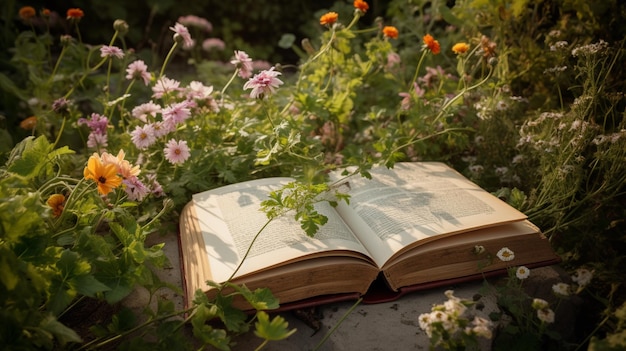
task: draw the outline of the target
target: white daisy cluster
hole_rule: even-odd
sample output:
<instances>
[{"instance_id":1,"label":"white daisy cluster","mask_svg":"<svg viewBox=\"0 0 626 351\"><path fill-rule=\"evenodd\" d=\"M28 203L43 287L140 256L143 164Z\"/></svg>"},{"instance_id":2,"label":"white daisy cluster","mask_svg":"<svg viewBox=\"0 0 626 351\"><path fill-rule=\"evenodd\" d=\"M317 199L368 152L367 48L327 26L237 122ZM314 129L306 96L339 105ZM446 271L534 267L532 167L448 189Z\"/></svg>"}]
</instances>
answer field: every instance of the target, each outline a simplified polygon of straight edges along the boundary
<instances>
[{"instance_id":1,"label":"white daisy cluster","mask_svg":"<svg viewBox=\"0 0 626 351\"><path fill-rule=\"evenodd\" d=\"M432 307L431 312L421 314L418 319L420 328L424 330L434 344L432 347L448 345L446 346L463 344L463 339L470 338L483 337L489 339L492 337L492 322L484 318L477 316L470 317L466 316L468 309L473 303L472 301L458 298L454 295L454 290L449 290L444 293L449 299L442 304L439 304Z\"/></svg>"}]
</instances>

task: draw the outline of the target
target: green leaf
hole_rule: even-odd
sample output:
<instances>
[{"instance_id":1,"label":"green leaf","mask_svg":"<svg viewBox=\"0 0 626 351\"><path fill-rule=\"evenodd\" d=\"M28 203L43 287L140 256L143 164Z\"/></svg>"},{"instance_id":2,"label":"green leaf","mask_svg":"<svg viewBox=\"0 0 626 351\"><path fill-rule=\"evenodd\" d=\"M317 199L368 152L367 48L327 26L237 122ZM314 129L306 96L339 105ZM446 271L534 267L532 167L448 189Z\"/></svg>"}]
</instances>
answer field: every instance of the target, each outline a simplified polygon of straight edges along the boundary
<instances>
[{"instance_id":1,"label":"green leaf","mask_svg":"<svg viewBox=\"0 0 626 351\"><path fill-rule=\"evenodd\" d=\"M133 241L128 247L128 251L130 252L132 257L134 261L141 264L145 261L147 255L144 246L143 242L135 241Z\"/></svg>"},{"instance_id":2,"label":"green leaf","mask_svg":"<svg viewBox=\"0 0 626 351\"><path fill-rule=\"evenodd\" d=\"M113 232L120 241L125 247L129 247L134 241L133 235L128 232L128 230L120 225L120 224L115 222L111 222L109 225Z\"/></svg>"},{"instance_id":3,"label":"green leaf","mask_svg":"<svg viewBox=\"0 0 626 351\"><path fill-rule=\"evenodd\" d=\"M296 39L295 35L291 33L286 33L281 36L281 37L278 43L279 48L288 49L292 47Z\"/></svg>"},{"instance_id":4,"label":"green leaf","mask_svg":"<svg viewBox=\"0 0 626 351\"><path fill-rule=\"evenodd\" d=\"M108 286L99 281L92 275L82 275L76 277L71 280L71 283L80 294L90 297L95 297L97 293L111 290Z\"/></svg>"},{"instance_id":5,"label":"green leaf","mask_svg":"<svg viewBox=\"0 0 626 351\"><path fill-rule=\"evenodd\" d=\"M247 332L247 325L246 321L247 317L246 313L232 306L233 296L225 296L218 294L215 300L215 304L219 307L219 316L222 321L227 329L228 330L234 332Z\"/></svg>"},{"instance_id":6,"label":"green leaf","mask_svg":"<svg viewBox=\"0 0 626 351\"><path fill-rule=\"evenodd\" d=\"M17 285L20 279L19 275L16 272L17 263L14 256L13 252L8 252L11 256L11 262L8 261L9 257L6 256L7 252L3 252L2 256L0 258L0 282L5 286L6 290L12 291Z\"/></svg>"},{"instance_id":7,"label":"green leaf","mask_svg":"<svg viewBox=\"0 0 626 351\"><path fill-rule=\"evenodd\" d=\"M35 177L47 162L51 146L44 136L41 136L36 139L29 138L24 141L24 148L22 153L8 168L9 172L12 172L28 179Z\"/></svg>"},{"instance_id":8,"label":"green leaf","mask_svg":"<svg viewBox=\"0 0 626 351\"><path fill-rule=\"evenodd\" d=\"M266 288L261 288L257 289L253 292L249 290L246 286L239 286L235 284L228 284L240 293L253 308L257 310L262 310L275 309L279 307L278 299L274 297L270 290Z\"/></svg>"},{"instance_id":9,"label":"green leaf","mask_svg":"<svg viewBox=\"0 0 626 351\"><path fill-rule=\"evenodd\" d=\"M290 336L296 332L295 328L291 330L287 330L288 326L288 322L286 322L284 318L280 316L275 316L270 322L268 313L263 311L259 311L256 316L258 321L255 324L255 335L266 340L274 341L281 340L285 339Z\"/></svg>"},{"instance_id":10,"label":"green leaf","mask_svg":"<svg viewBox=\"0 0 626 351\"><path fill-rule=\"evenodd\" d=\"M70 342L80 343L83 341L78 334L72 329L64 325L60 322L53 316L50 315L42 320L39 327L44 330L55 336L59 343L63 346Z\"/></svg>"}]
</instances>

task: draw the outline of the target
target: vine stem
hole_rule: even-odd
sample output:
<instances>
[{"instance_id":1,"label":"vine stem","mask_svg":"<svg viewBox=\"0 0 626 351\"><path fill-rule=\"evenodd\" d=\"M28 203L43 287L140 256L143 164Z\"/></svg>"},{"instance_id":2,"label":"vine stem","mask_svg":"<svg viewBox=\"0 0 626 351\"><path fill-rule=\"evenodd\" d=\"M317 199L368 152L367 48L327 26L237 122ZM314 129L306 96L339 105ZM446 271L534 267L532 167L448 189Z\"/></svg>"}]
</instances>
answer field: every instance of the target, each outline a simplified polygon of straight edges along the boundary
<instances>
[{"instance_id":1,"label":"vine stem","mask_svg":"<svg viewBox=\"0 0 626 351\"><path fill-rule=\"evenodd\" d=\"M319 349L338 328L345 320L349 314L351 314L357 306L361 303L363 299L359 298L351 307L340 319L326 335L320 341L315 347L313 350L315 351Z\"/></svg>"}]
</instances>

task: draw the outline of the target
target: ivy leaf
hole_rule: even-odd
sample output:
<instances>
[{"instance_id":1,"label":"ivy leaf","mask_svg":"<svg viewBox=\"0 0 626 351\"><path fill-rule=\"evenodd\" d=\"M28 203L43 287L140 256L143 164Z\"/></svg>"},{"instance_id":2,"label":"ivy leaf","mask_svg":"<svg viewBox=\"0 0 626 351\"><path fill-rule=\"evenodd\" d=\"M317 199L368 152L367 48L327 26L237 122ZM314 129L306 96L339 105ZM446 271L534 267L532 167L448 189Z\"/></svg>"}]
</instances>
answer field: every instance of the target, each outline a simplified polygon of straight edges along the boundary
<instances>
[{"instance_id":1,"label":"ivy leaf","mask_svg":"<svg viewBox=\"0 0 626 351\"><path fill-rule=\"evenodd\" d=\"M215 304L220 308L219 316L222 321L228 330L234 332L247 332L247 325L246 321L247 315L242 311L232 306L233 296L225 296L218 294L215 300Z\"/></svg>"},{"instance_id":2,"label":"ivy leaf","mask_svg":"<svg viewBox=\"0 0 626 351\"><path fill-rule=\"evenodd\" d=\"M256 310L262 310L275 309L279 307L278 299L274 296L268 288L261 288L257 289L253 292L244 285L240 286L235 284L229 284L228 285L233 288L245 298L248 303Z\"/></svg>"},{"instance_id":3,"label":"ivy leaf","mask_svg":"<svg viewBox=\"0 0 626 351\"><path fill-rule=\"evenodd\" d=\"M287 330L288 326L288 322L286 322L284 318L280 316L275 316L270 322L268 313L260 310L257 314L257 321L255 324L255 335L266 340L274 341L281 340L285 339L290 336L296 332L295 328L291 330Z\"/></svg>"}]
</instances>

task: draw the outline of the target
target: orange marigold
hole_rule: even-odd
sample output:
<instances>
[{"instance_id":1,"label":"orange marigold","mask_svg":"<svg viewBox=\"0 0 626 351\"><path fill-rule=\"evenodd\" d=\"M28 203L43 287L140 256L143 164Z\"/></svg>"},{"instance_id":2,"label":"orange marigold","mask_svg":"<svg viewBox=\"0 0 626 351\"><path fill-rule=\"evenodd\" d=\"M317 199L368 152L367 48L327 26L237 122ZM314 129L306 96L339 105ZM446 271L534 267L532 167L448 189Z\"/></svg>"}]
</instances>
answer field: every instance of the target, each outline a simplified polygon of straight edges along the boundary
<instances>
[{"instance_id":1,"label":"orange marigold","mask_svg":"<svg viewBox=\"0 0 626 351\"><path fill-rule=\"evenodd\" d=\"M25 119L20 122L20 128L27 130L33 130L35 127L37 123L37 117L35 116L31 116Z\"/></svg>"},{"instance_id":2,"label":"orange marigold","mask_svg":"<svg viewBox=\"0 0 626 351\"><path fill-rule=\"evenodd\" d=\"M423 38L424 43L429 50L435 55L440 53L440 45L438 41L433 38L430 34L426 34Z\"/></svg>"},{"instance_id":3,"label":"orange marigold","mask_svg":"<svg viewBox=\"0 0 626 351\"><path fill-rule=\"evenodd\" d=\"M461 42L460 43L456 43L452 48L452 51L456 54L462 54L466 53L469 49L469 45L467 43Z\"/></svg>"},{"instance_id":4,"label":"orange marigold","mask_svg":"<svg viewBox=\"0 0 626 351\"><path fill-rule=\"evenodd\" d=\"M73 19L77 20L83 17L84 16L84 12L79 8L71 8L67 10L67 19Z\"/></svg>"},{"instance_id":5,"label":"orange marigold","mask_svg":"<svg viewBox=\"0 0 626 351\"><path fill-rule=\"evenodd\" d=\"M320 20L320 24L323 25L330 25L336 22L338 18L338 14L335 12L329 12L321 16Z\"/></svg>"},{"instance_id":6,"label":"orange marigold","mask_svg":"<svg viewBox=\"0 0 626 351\"><path fill-rule=\"evenodd\" d=\"M36 16L36 10L31 6L24 6L19 9L19 17L23 20L28 20Z\"/></svg>"},{"instance_id":7,"label":"orange marigold","mask_svg":"<svg viewBox=\"0 0 626 351\"><path fill-rule=\"evenodd\" d=\"M369 6L366 1L360 0L355 0L354 3L354 7L358 10L359 10L363 13L367 12L368 8L369 10Z\"/></svg>"},{"instance_id":8,"label":"orange marigold","mask_svg":"<svg viewBox=\"0 0 626 351\"><path fill-rule=\"evenodd\" d=\"M48 198L47 203L48 206L51 207L53 214L55 217L59 217L61 214L64 208L65 204L65 196L61 194L53 194Z\"/></svg>"},{"instance_id":9,"label":"orange marigold","mask_svg":"<svg viewBox=\"0 0 626 351\"><path fill-rule=\"evenodd\" d=\"M385 26L382 30L384 36L389 38L396 39L398 38L399 33L397 28L393 26Z\"/></svg>"}]
</instances>

